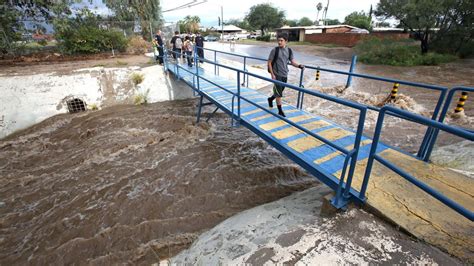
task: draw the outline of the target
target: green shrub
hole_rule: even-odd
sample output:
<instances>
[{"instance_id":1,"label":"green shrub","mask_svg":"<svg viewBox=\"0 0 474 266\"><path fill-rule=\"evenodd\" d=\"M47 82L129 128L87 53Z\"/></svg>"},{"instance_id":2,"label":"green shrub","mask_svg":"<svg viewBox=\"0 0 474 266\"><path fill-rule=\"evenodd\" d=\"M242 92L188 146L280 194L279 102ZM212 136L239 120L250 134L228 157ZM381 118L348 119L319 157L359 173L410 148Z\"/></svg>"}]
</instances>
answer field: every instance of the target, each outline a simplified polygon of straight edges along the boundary
<instances>
[{"instance_id":1,"label":"green shrub","mask_svg":"<svg viewBox=\"0 0 474 266\"><path fill-rule=\"evenodd\" d=\"M272 37L268 34L262 36L258 36L257 35L256 40L261 41L269 42L271 38Z\"/></svg>"},{"instance_id":2,"label":"green shrub","mask_svg":"<svg viewBox=\"0 0 474 266\"><path fill-rule=\"evenodd\" d=\"M141 73L135 72L131 74L130 78L133 84L136 86L141 83L142 83L144 79L144 75Z\"/></svg>"},{"instance_id":3,"label":"green shrub","mask_svg":"<svg viewBox=\"0 0 474 266\"><path fill-rule=\"evenodd\" d=\"M391 39L386 39L382 40L377 38L370 38L360 42L356 45L355 49L359 56L359 61L369 64L378 64L398 66L432 65L436 65L452 61L456 59L456 56L451 55L432 53L428 53L424 55L421 54L420 47L412 40L395 41Z\"/></svg>"},{"instance_id":4,"label":"green shrub","mask_svg":"<svg viewBox=\"0 0 474 266\"><path fill-rule=\"evenodd\" d=\"M144 93L139 93L135 95L133 100L135 105L141 105L146 104L148 103L148 99L149 89Z\"/></svg>"},{"instance_id":5,"label":"green shrub","mask_svg":"<svg viewBox=\"0 0 474 266\"><path fill-rule=\"evenodd\" d=\"M72 54L79 53L96 53L113 50L124 51L127 46L127 40L121 31L110 29L106 29L106 25L100 25L99 21L97 16L87 10L83 10L74 18L69 18L57 19L54 23L56 32L55 36L59 43L60 47L64 52Z\"/></svg>"}]
</instances>

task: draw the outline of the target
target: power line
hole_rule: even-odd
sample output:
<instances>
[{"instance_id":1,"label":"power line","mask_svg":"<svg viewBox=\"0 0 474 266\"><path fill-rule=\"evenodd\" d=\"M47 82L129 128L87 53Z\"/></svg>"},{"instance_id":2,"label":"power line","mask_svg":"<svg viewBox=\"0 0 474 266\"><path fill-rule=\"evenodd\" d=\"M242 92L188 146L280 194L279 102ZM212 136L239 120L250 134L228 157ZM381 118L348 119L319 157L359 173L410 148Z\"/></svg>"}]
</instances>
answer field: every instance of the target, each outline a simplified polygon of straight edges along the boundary
<instances>
[{"instance_id":1,"label":"power line","mask_svg":"<svg viewBox=\"0 0 474 266\"><path fill-rule=\"evenodd\" d=\"M208 0L203 0L197 1L199 0L194 0L192 1L187 3L167 10L162 11L162 13L168 12L175 11L183 9L188 8L205 3Z\"/></svg>"}]
</instances>

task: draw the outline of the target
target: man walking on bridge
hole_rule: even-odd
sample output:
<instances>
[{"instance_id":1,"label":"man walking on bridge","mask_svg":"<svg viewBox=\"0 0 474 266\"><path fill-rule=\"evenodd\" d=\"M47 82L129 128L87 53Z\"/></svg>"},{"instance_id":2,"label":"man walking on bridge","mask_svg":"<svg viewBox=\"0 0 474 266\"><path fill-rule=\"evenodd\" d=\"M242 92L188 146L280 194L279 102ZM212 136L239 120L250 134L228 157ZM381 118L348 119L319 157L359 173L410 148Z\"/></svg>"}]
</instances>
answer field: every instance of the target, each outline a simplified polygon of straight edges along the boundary
<instances>
[{"instance_id":1,"label":"man walking on bridge","mask_svg":"<svg viewBox=\"0 0 474 266\"><path fill-rule=\"evenodd\" d=\"M289 62L295 67L302 69L306 66L297 63L294 59L293 54L291 48L287 47L288 36L285 34L279 34L277 38L278 42L278 46L272 49L269 56L268 61L268 71L271 75L271 78L286 83L289 70L288 65ZM272 108L273 106L273 100L277 99L276 100L278 110L278 114L285 117L282 107L282 101L284 86L278 84L274 84L273 90L273 94L268 100L269 107Z\"/></svg>"}]
</instances>

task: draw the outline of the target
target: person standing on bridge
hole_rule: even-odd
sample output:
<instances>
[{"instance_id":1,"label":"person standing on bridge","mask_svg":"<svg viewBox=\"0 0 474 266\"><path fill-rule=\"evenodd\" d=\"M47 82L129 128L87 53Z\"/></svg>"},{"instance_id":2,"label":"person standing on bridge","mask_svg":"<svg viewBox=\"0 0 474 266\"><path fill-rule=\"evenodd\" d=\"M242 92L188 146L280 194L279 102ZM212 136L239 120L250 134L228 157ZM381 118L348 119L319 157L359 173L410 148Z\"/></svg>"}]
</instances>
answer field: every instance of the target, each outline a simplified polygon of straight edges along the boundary
<instances>
[{"instance_id":1,"label":"person standing on bridge","mask_svg":"<svg viewBox=\"0 0 474 266\"><path fill-rule=\"evenodd\" d=\"M156 60L158 60L159 64L162 65L163 63L164 58L163 44L163 40L161 36L161 30L157 30L155 37L155 41L157 45L158 53L159 53L157 57L156 56Z\"/></svg>"},{"instance_id":2,"label":"person standing on bridge","mask_svg":"<svg viewBox=\"0 0 474 266\"><path fill-rule=\"evenodd\" d=\"M201 35L200 32L197 32L197 36L195 38L195 42L197 55L199 58L200 63L203 63L204 55L204 39Z\"/></svg>"},{"instance_id":3,"label":"person standing on bridge","mask_svg":"<svg viewBox=\"0 0 474 266\"><path fill-rule=\"evenodd\" d=\"M272 49L269 56L268 61L268 71L271 75L271 78L286 83L289 70L288 67L288 62L292 65L301 69L304 69L305 66L297 63L294 59L293 54L291 48L287 47L288 36L285 34L280 34L277 36L278 46ZM282 107L282 101L284 86L278 84L274 84L273 91L273 95L268 98L268 103L270 108L274 107L273 106L273 100L277 99L276 100L278 110L278 114L285 117Z\"/></svg>"},{"instance_id":4,"label":"person standing on bridge","mask_svg":"<svg viewBox=\"0 0 474 266\"><path fill-rule=\"evenodd\" d=\"M183 42L179 35L179 31L175 31L175 36L172 37L171 41L173 53L173 58L176 59L181 59L181 55L182 51Z\"/></svg>"}]
</instances>

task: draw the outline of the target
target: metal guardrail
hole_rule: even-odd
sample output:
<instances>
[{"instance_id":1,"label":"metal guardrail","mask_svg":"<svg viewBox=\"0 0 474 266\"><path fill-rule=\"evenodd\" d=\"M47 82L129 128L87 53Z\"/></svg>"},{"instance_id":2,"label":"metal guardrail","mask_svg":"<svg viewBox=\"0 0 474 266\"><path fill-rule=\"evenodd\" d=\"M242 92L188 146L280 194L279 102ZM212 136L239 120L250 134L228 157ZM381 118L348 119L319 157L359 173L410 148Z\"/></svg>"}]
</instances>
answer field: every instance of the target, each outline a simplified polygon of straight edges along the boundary
<instances>
[{"instance_id":1,"label":"metal guardrail","mask_svg":"<svg viewBox=\"0 0 474 266\"><path fill-rule=\"evenodd\" d=\"M198 58L194 52L194 61L196 64L200 60L207 63L214 64L216 67L228 69L236 72L236 83L237 91L235 92L228 90L205 78L199 75L199 68L196 66L196 72L192 72L176 64L176 67L185 71L197 78L196 87L198 92L201 92L199 79L201 79L216 85L232 95L232 109L231 114L232 118L240 122L242 121L241 116L241 101L244 100L262 110L272 115L277 117L281 120L314 138L321 141L346 155L341 176L337 185L336 192L336 196L333 200L333 204L339 208L345 206L351 196L350 192L353 174L354 174L361 140L363 132L364 123L367 111L367 107L361 104L332 96L315 91L311 91L297 86L262 76L243 70L222 64L203 58ZM241 95L241 73L245 76L250 76L276 84L301 92L359 110L359 119L354 144L354 148L350 151L343 147L323 137L318 135L290 120L266 109ZM346 182L345 180L347 165L349 168ZM234 107L234 97L236 100L236 107ZM237 109L237 114L233 113L235 108ZM199 107L198 115L200 113L201 107ZM284 154L289 155L288 150ZM352 193L354 195L358 193Z\"/></svg>"},{"instance_id":2,"label":"metal guardrail","mask_svg":"<svg viewBox=\"0 0 474 266\"><path fill-rule=\"evenodd\" d=\"M394 165L380 156L376 152L380 137L384 118L387 114L428 126L427 132L420 148L421 155L429 158L432 148L436 140L439 129L440 130L474 141L474 134L470 131L443 124L449 106L456 91L474 91L474 88L460 87L452 89L449 93L438 121L435 120L438 116L443 100L447 92L447 88L439 86L425 84L354 73L328 69L319 67L305 66L308 68L356 77L391 82L440 91L440 97L431 119L402 110L389 105L376 109L368 106L303 88L300 79L300 87L294 85L271 79L247 71L244 59L244 70L224 65L217 62L217 52L236 56L240 55L203 48L215 52L214 61L200 58L203 62L214 64L215 74L220 67L235 71L237 75L237 92L231 91L208 79L199 75L199 68L196 66L196 72L192 72L178 65L177 69L181 68L197 78L197 86L193 88L202 94L198 80L202 79L224 90L232 95L232 110L230 114L233 120L241 121L240 102L244 100L262 110L284 121L292 126L346 154L343 167L342 174L336 187L332 184L327 184L337 192L332 204L339 208L344 206L351 197L361 202L365 202L365 194L374 159L380 162L429 194L472 221L473 213L465 208ZM302 97L307 94L324 99L356 109L360 111L355 143L352 150L345 149L295 123L268 110L240 95L241 86L240 81L241 74L245 76L250 76L276 84L282 85L290 89L296 90ZM351 186L361 140L367 109L371 109L379 112L377 123L362 186L359 192L355 193ZM287 150L279 149L284 153L297 161L302 159L295 158ZM350 161L349 171L346 182L344 182L345 172ZM237 116L234 112L234 98L237 98ZM266 61L265 59L243 56L243 57ZM302 109L303 98L298 103ZM198 62L195 52L194 63ZM264 135L260 137L269 140ZM257 130L251 130L258 134ZM420 154L416 158L421 159ZM193 86L196 85L193 80Z\"/></svg>"},{"instance_id":3,"label":"metal guardrail","mask_svg":"<svg viewBox=\"0 0 474 266\"><path fill-rule=\"evenodd\" d=\"M299 87L303 87L304 70L309 69L337 74L346 75L347 77L346 87L350 85L353 77L375 80L390 83L397 83L418 88L427 89L437 91L440 93L435 107L433 111L432 119L437 120L440 111L447 93L448 89L447 87L414 82L407 81L364 74L354 73L356 58L355 55L352 59L350 69L349 71L344 71L336 70L315 66L306 65L305 69L300 70L300 74ZM430 126L425 133L423 140L416 157L426 161L430 158L424 158L430 146L434 139L433 129ZM236 54L234 53L226 52L205 48L197 48L214 52L214 63L217 63L217 54L224 54L244 58L243 62L244 66L243 70L247 72L246 65L247 59L252 59L267 62L268 59ZM304 100L305 92L298 92L296 108L302 109ZM381 108L375 106L365 105L370 110L379 112ZM244 82L248 87L248 75L243 75ZM218 69L215 65L215 74L218 74Z\"/></svg>"},{"instance_id":4,"label":"metal guardrail","mask_svg":"<svg viewBox=\"0 0 474 266\"><path fill-rule=\"evenodd\" d=\"M466 130L444 124L440 122L429 119L420 115L414 114L407 111L396 108L392 106L384 106L380 110L374 134L374 138L372 144L364 177L360 192L360 197L365 199L365 194L372 169L374 160L376 160L384 165L438 200L465 217L472 221L474 220L474 213L456 202L445 196L443 194L427 185L382 157L376 153L377 146L378 146L382 129L384 118L386 114L391 115L398 114L398 117L405 117L424 125L435 128L469 140L474 141L474 133L470 132Z\"/></svg>"},{"instance_id":5,"label":"metal guardrail","mask_svg":"<svg viewBox=\"0 0 474 266\"><path fill-rule=\"evenodd\" d=\"M444 105L438 120L441 123L443 123L448 111L453 99L455 93L459 91L472 92L474 92L474 88L470 87L467 87L461 86L459 87L455 87L450 90L445 101ZM421 155L424 161L428 161L430 157L439 133L439 129L433 129L431 135L427 141L427 146L426 148Z\"/></svg>"}]
</instances>

